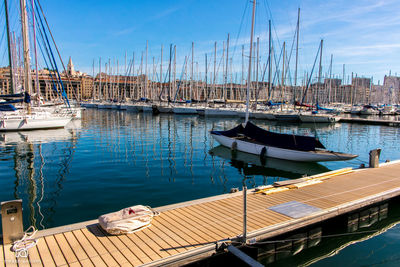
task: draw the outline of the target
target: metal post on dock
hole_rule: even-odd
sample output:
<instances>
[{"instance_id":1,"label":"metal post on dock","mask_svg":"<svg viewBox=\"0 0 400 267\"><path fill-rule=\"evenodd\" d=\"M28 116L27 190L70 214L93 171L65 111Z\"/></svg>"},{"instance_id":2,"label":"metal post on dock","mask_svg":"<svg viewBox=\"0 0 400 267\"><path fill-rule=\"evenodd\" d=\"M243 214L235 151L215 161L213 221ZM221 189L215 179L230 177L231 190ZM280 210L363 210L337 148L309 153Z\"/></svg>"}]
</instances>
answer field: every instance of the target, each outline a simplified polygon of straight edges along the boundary
<instances>
[{"instance_id":1,"label":"metal post on dock","mask_svg":"<svg viewBox=\"0 0 400 267\"><path fill-rule=\"evenodd\" d=\"M242 242L245 243L246 243L247 239L247 187L245 183L246 177L243 182L243 231Z\"/></svg>"},{"instance_id":2,"label":"metal post on dock","mask_svg":"<svg viewBox=\"0 0 400 267\"><path fill-rule=\"evenodd\" d=\"M369 153L369 167L372 168L378 168L379 166L379 159L381 151L381 149L379 148L377 149L371 150Z\"/></svg>"},{"instance_id":3,"label":"metal post on dock","mask_svg":"<svg viewBox=\"0 0 400 267\"><path fill-rule=\"evenodd\" d=\"M22 205L22 199L15 200L2 202L1 203L1 213L2 223L3 245L12 243L22 237L24 233L23 228Z\"/></svg>"},{"instance_id":4,"label":"metal post on dock","mask_svg":"<svg viewBox=\"0 0 400 267\"><path fill-rule=\"evenodd\" d=\"M243 182L243 226L242 243L244 243L244 245L247 241L247 191L246 180L250 178L248 177L244 177Z\"/></svg>"}]
</instances>

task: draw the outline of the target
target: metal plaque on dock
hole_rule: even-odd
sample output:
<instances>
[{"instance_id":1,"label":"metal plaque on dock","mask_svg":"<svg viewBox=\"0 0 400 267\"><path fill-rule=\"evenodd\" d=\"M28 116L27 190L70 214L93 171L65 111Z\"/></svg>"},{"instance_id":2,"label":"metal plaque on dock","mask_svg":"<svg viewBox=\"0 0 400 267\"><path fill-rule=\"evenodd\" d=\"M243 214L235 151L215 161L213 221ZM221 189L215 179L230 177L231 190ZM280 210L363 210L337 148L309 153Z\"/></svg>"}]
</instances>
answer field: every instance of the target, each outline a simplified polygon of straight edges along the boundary
<instances>
[{"instance_id":1,"label":"metal plaque on dock","mask_svg":"<svg viewBox=\"0 0 400 267\"><path fill-rule=\"evenodd\" d=\"M316 207L299 202L295 201L291 201L289 202L270 207L268 209L293 218L299 218L304 217L311 214L315 212L321 211L321 209Z\"/></svg>"}]
</instances>

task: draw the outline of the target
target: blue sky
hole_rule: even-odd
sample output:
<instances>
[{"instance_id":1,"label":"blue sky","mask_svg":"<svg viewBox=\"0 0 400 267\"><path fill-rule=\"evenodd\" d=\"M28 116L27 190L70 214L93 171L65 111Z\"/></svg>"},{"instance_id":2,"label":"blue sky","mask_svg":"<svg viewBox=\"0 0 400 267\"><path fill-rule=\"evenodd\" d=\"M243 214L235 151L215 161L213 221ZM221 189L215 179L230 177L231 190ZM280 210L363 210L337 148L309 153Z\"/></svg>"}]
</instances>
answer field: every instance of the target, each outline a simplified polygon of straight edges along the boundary
<instances>
[{"instance_id":1,"label":"blue sky","mask_svg":"<svg viewBox=\"0 0 400 267\"><path fill-rule=\"evenodd\" d=\"M125 51L129 56L136 52L136 63L149 40L149 54L148 61L150 66L153 57L159 62L161 45L164 45L164 70L167 67L169 44L177 45L177 68L180 72L185 56L190 56L191 42L195 42L195 61L199 63L200 71L204 70L204 54L208 53L209 59L213 60L214 42L217 41L219 58L222 52L222 44L229 32L231 36L231 56L235 50L235 70L240 73L241 65L241 45L245 43L247 55L252 2L245 0L196 0L111 1L87 0L83 1L69 0L45 1L41 2L65 61L70 55L77 69L91 73L93 59L97 64L100 56L103 62L116 59L123 64ZM267 61L268 19L273 21L275 51L279 51L284 40L290 48L292 43L297 19L297 8L301 7L299 57L299 76L303 76L304 72L310 72L321 39L324 39L323 60L323 73L328 73L330 54L333 54L333 74L342 77L342 66L346 63L346 76L356 72L359 76L374 77L375 84L391 71L400 74L400 1L392 0L319 1L315 0L288 0L284 1L270 0L259 0L257 7L255 37L260 36L260 66ZM294 57L289 68L294 71ZM3 53L0 53L0 60L4 61Z\"/></svg>"}]
</instances>

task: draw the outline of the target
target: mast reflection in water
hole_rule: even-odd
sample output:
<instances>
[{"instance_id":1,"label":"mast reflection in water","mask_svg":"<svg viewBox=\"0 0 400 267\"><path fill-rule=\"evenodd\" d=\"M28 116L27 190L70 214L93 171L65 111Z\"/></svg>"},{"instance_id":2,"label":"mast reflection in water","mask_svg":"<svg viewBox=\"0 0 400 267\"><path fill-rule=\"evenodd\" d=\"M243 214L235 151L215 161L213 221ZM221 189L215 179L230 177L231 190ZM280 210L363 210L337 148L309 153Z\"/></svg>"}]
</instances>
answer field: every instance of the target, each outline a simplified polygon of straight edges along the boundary
<instances>
[{"instance_id":1,"label":"mast reflection in water","mask_svg":"<svg viewBox=\"0 0 400 267\"><path fill-rule=\"evenodd\" d=\"M24 217L25 225L32 225L38 229L44 229L46 225L51 224L51 219L57 208L58 197L63 189L63 181L67 172L75 150L76 141L78 137L77 132L80 127L80 121L74 121L69 124L67 128L62 129L0 133L0 150L1 160L8 166L1 165L2 173L10 174L14 171L14 175L3 177L1 183L7 191L12 183L6 183L11 177L15 177L12 191L13 193L9 199L23 199ZM2 201L6 200L3 196L9 195L11 191L2 193Z\"/></svg>"}]
</instances>

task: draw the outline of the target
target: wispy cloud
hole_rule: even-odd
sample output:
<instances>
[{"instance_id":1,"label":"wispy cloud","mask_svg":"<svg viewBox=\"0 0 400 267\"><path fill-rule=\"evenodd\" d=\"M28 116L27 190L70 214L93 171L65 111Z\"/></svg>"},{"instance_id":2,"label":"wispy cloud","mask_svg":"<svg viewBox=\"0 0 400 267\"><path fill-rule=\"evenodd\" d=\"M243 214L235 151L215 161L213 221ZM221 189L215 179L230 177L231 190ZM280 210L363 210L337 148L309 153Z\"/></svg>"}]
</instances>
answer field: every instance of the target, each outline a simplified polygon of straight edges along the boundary
<instances>
[{"instance_id":1,"label":"wispy cloud","mask_svg":"<svg viewBox=\"0 0 400 267\"><path fill-rule=\"evenodd\" d=\"M126 35L131 33L137 29L136 25L135 27L131 27L120 30L115 32L114 34L115 36L119 36Z\"/></svg>"},{"instance_id":2,"label":"wispy cloud","mask_svg":"<svg viewBox=\"0 0 400 267\"><path fill-rule=\"evenodd\" d=\"M150 17L148 21L153 21L158 20L162 18L167 17L171 15L183 7L181 6L174 6L176 7L171 7L160 12Z\"/></svg>"}]
</instances>

